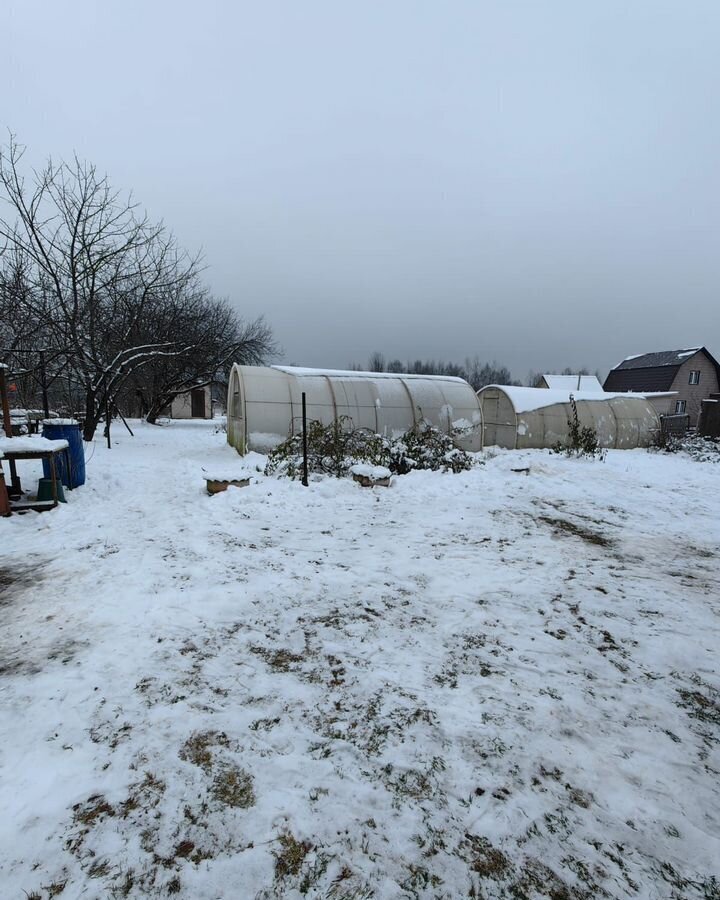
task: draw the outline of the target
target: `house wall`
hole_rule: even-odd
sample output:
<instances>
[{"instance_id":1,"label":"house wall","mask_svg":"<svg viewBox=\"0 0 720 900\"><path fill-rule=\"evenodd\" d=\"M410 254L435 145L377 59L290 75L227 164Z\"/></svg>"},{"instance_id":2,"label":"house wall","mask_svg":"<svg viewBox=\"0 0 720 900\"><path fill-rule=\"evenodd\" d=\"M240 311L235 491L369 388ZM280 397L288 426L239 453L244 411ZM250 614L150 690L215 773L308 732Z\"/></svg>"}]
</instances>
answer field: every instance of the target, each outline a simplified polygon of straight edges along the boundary
<instances>
[{"instance_id":1,"label":"house wall","mask_svg":"<svg viewBox=\"0 0 720 900\"><path fill-rule=\"evenodd\" d=\"M673 396L669 397L664 396L660 397L647 397L648 401L652 404L659 416L666 415L673 415L675 412L675 404L677 397Z\"/></svg>"},{"instance_id":2,"label":"house wall","mask_svg":"<svg viewBox=\"0 0 720 900\"><path fill-rule=\"evenodd\" d=\"M670 390L677 391L677 395L672 399L671 412L675 412L675 400L687 400L686 411L689 416L689 425L696 428L701 408L701 401L720 389L716 370L713 364L703 352L698 352L683 363L679 369ZM700 380L698 385L689 385L689 378L692 370L700 371Z\"/></svg>"}]
</instances>

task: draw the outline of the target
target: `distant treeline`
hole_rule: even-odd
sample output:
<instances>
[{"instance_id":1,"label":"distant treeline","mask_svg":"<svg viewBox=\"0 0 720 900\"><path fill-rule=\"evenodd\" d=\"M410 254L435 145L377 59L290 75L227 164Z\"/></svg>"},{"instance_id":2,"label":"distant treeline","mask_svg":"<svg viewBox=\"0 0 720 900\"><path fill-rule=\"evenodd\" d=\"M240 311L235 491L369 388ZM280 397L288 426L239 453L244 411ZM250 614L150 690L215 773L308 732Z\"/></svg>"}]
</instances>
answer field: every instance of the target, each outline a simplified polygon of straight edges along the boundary
<instances>
[{"instance_id":1,"label":"distant treeline","mask_svg":"<svg viewBox=\"0 0 720 900\"><path fill-rule=\"evenodd\" d=\"M432 359L424 360L402 361L398 358L387 360L381 352L373 352L366 365L352 363L349 368L355 371L362 371L432 375L443 375L464 378L476 391L489 384L510 385L523 385L522 381L513 379L510 369L494 361L490 363L481 361L478 356L468 358L461 364ZM590 374L589 368L573 369L568 367L559 372L555 371L542 373L530 371L523 384L533 387L539 386L543 374L584 375Z\"/></svg>"},{"instance_id":2,"label":"distant treeline","mask_svg":"<svg viewBox=\"0 0 720 900\"><path fill-rule=\"evenodd\" d=\"M374 352L365 366L353 362L350 367L354 371L362 371L417 374L422 375L444 375L463 378L476 390L488 384L521 384L514 380L509 369L494 362L490 363L482 362L477 356L472 359L468 358L461 364L434 359L409 361L404 362L397 358L387 361L382 353Z\"/></svg>"}]
</instances>

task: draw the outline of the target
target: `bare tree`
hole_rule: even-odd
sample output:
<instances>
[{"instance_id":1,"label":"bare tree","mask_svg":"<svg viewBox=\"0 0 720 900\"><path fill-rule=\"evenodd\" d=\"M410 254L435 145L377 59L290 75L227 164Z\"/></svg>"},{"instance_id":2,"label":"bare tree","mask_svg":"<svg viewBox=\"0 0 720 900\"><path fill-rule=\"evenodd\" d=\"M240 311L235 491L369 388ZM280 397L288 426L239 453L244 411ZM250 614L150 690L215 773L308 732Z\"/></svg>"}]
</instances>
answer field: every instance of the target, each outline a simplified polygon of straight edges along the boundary
<instances>
[{"instance_id":1,"label":"bare tree","mask_svg":"<svg viewBox=\"0 0 720 900\"><path fill-rule=\"evenodd\" d=\"M23 313L21 333L12 340L26 343L39 335L73 390L82 390L84 402L84 438L90 441L103 414L111 408L127 379L155 359L186 356L196 345L193 338L187 339L180 327L170 328L169 321L179 326L187 297L199 291L199 260L184 253L162 223L151 223L130 197L124 199L94 167L77 159L56 165L50 160L42 171L34 171L28 184L20 171L24 149L11 137L8 147L0 153L0 195L9 205L15 220L0 217L0 233L13 260L11 269L22 270L25 293L11 292L4 300Z\"/></svg>"},{"instance_id":2,"label":"bare tree","mask_svg":"<svg viewBox=\"0 0 720 900\"><path fill-rule=\"evenodd\" d=\"M423 360L419 359L403 363L398 359L393 359L386 366L384 356L376 351L370 358L368 365L369 371L416 374L429 376L436 375L442 375L462 378L468 381L475 390L489 384L513 384L512 376L509 369L496 363L482 363L476 355L473 359L467 358L463 365L434 359ZM350 368L359 369L357 365L353 364Z\"/></svg>"},{"instance_id":3,"label":"bare tree","mask_svg":"<svg viewBox=\"0 0 720 900\"><path fill-rule=\"evenodd\" d=\"M385 371L385 359L382 353L375 351L371 355L368 361L368 366L367 371L380 373Z\"/></svg>"},{"instance_id":4,"label":"bare tree","mask_svg":"<svg viewBox=\"0 0 720 900\"><path fill-rule=\"evenodd\" d=\"M149 423L155 424L159 415L172 402L173 398L194 388L204 386L221 377L225 377L233 363L260 364L277 351L271 330L261 317L247 323L242 320L227 302L200 295L165 311L175 319L167 324L165 334L183 347L182 353L154 357L138 371L132 380L145 408L144 412Z\"/></svg>"}]
</instances>

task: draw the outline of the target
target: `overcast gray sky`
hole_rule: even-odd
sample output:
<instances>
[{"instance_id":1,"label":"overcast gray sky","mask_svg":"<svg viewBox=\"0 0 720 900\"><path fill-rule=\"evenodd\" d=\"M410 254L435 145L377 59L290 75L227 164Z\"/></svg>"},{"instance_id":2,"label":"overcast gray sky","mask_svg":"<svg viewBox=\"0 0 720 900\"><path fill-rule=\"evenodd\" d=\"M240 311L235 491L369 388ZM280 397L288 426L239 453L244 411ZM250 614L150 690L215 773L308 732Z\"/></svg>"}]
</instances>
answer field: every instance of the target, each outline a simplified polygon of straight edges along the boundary
<instances>
[{"instance_id":1,"label":"overcast gray sky","mask_svg":"<svg viewBox=\"0 0 720 900\"><path fill-rule=\"evenodd\" d=\"M716 0L569 0L470 2L400 0L249 2L98 0L6 0L2 5L0 121L27 145L34 161L78 153L109 173L115 186L130 189L154 217L163 218L188 248L204 248L211 287L250 317L266 315L290 363L343 367L378 350L390 357L485 358L507 364L520 379L529 371L584 365L604 371L628 354L704 344L720 355L720 2Z\"/></svg>"}]
</instances>

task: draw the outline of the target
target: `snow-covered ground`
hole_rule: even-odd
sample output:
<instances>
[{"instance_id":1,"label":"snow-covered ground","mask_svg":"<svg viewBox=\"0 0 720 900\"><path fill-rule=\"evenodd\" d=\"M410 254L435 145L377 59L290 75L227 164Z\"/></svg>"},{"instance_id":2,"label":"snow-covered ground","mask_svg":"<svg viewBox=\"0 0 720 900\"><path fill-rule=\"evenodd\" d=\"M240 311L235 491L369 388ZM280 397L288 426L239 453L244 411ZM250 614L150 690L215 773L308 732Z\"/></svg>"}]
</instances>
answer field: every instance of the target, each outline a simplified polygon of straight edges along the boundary
<instances>
[{"instance_id":1,"label":"snow-covered ground","mask_svg":"<svg viewBox=\"0 0 720 900\"><path fill-rule=\"evenodd\" d=\"M720 894L720 536L719 466L641 451L610 452L605 462L568 460L542 452L498 452L468 474L415 473L385 489L326 479L309 486L266 478L209 498L202 469L230 477L248 469L209 424L177 423L161 428L134 423L135 439L117 426L110 452L99 437L88 463L88 484L56 511L0 519L0 805L0 897L48 897L341 898L717 898Z\"/></svg>"}]
</instances>

